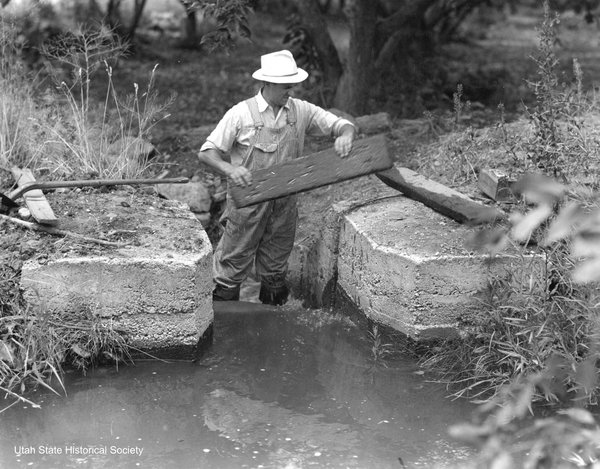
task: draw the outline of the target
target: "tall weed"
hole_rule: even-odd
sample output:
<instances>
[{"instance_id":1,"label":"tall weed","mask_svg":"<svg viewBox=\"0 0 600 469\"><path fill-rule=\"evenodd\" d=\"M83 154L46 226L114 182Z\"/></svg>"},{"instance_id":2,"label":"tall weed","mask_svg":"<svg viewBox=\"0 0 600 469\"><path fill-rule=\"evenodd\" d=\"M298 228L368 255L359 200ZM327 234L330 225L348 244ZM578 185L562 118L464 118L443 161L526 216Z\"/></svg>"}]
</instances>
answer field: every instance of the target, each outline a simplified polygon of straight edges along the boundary
<instances>
[{"instance_id":1,"label":"tall weed","mask_svg":"<svg viewBox=\"0 0 600 469\"><path fill-rule=\"evenodd\" d=\"M61 122L46 123L51 143L65 149L53 162L53 166L62 173L108 178L135 178L147 173L150 167L149 155L145 150L151 129L161 119L167 117L164 112L174 97L160 104L153 89L156 67L152 70L146 89L141 91L137 82L133 86L133 93L122 99L113 82L113 66L125 53L127 45L121 42L109 28L102 26L96 30L80 28L44 46L42 52L49 62L48 70L62 93L63 102L62 113L65 119ZM99 69L104 69L107 81L103 102L97 103L93 98L91 90L93 78Z\"/></svg>"},{"instance_id":2,"label":"tall weed","mask_svg":"<svg viewBox=\"0 0 600 469\"><path fill-rule=\"evenodd\" d=\"M585 407L599 404L600 388L600 319L598 283L600 279L600 207L590 205L587 197L577 198L567 187L545 177L532 175L515 186L528 205L526 213L511 216L511 225L503 236L521 244L535 237L546 260L541 275L532 274L533 269L523 262L509 272L519 280L514 283L510 277L497 279L491 284L487 302L479 319L466 334L463 342L444 344L426 360L426 365L443 368L447 384L456 387L455 396L468 396L482 403L472 422L455 426L450 430L453 436L476 447L479 451L471 467L565 467L596 467L600 457L600 427L592 414ZM556 404L561 409L540 419L540 406L533 406L537 402Z\"/></svg>"},{"instance_id":3,"label":"tall weed","mask_svg":"<svg viewBox=\"0 0 600 469\"><path fill-rule=\"evenodd\" d=\"M127 342L127 336L116 328L109 318L105 318L88 308L81 307L76 314L59 311L49 311L41 305L35 308L29 306L23 297L20 282L23 251L30 249L31 238L18 232L5 229L0 236L0 395L4 394L6 401L14 403L21 401L36 406L27 396L32 389L43 387L57 393L63 391L63 367L67 366L85 371L99 363L118 363L130 361L130 347Z\"/></svg>"},{"instance_id":4,"label":"tall weed","mask_svg":"<svg viewBox=\"0 0 600 469\"><path fill-rule=\"evenodd\" d=\"M6 396L33 404L30 400L25 397L28 391L41 386L58 394L57 386L64 391L63 379L63 366L67 365L85 371L100 361L117 363L130 360L129 351L125 336L113 327L112 323L89 311L83 311L75 315L48 311L42 308L33 310L15 299L13 303L7 307L0 318L0 389Z\"/></svg>"},{"instance_id":5,"label":"tall weed","mask_svg":"<svg viewBox=\"0 0 600 469\"><path fill-rule=\"evenodd\" d=\"M567 273L573 266L573 261L563 243L541 251L542 259L520 256L506 269L505 275L490 277L488 294L481 306L481 313L464 325L465 331L462 337L442 344L429 350L422 358L422 366L440 372L440 380L448 385L454 397L466 397L480 403L495 398L503 387L519 377L542 373L550 362L560 359L567 365L562 374L550 377L554 385L538 390L531 398L535 401L563 403L575 397L584 405L597 404L599 395L597 386L589 386L590 378L581 374L582 364L593 358L600 358L594 347L600 336L592 319L597 313L595 303L600 299L593 286L575 284Z\"/></svg>"},{"instance_id":6,"label":"tall weed","mask_svg":"<svg viewBox=\"0 0 600 469\"><path fill-rule=\"evenodd\" d=\"M594 125L598 121L596 96L582 91L582 70L575 59L573 69L574 83L563 85L556 74L555 31L559 19L552 14L546 0L544 21L540 31L540 56L536 59L538 78L529 83L535 96L535 108L527 110L528 128L512 135L519 137L511 146L514 157L512 172L523 175L513 188L519 203L512 205L508 224L487 230L475 236L492 257L509 245L518 251L535 246L543 262L543 269L536 269L524 254L502 277L492 277L478 317L465 326L464 338L437 344L422 360L424 366L437 370L456 397L469 397L482 405L471 423L454 426L450 433L480 450L471 467L597 467L600 459L600 428L593 415L583 408L599 404L600 391L600 295L597 288L600 277L600 207L597 190L600 172L597 160L600 136ZM531 418L532 414L539 416L542 403L562 409L543 418ZM497 167L497 160L475 160L478 166Z\"/></svg>"},{"instance_id":7,"label":"tall weed","mask_svg":"<svg viewBox=\"0 0 600 469\"><path fill-rule=\"evenodd\" d=\"M0 18L0 166L7 168L13 165L25 166L40 153L40 146L36 141L36 131L33 119L37 112L35 100L35 78L27 70L21 58L23 44L19 41L18 32L14 25Z\"/></svg>"},{"instance_id":8,"label":"tall weed","mask_svg":"<svg viewBox=\"0 0 600 469\"><path fill-rule=\"evenodd\" d=\"M526 110L526 114L532 126L532 133L525 143L527 155L534 169L564 181L568 181L581 174L587 164L597 155L598 141L589 138L585 116L592 110L597 108L596 100L585 95L582 84L583 73L577 59L573 59L573 81L569 83L562 83L557 74L558 59L555 52L555 45L557 41L557 26L560 21L558 15L551 12L548 2L544 3L544 20L539 32L539 46L538 55L534 60L537 66L537 80L527 82L535 97L535 108Z\"/></svg>"}]
</instances>

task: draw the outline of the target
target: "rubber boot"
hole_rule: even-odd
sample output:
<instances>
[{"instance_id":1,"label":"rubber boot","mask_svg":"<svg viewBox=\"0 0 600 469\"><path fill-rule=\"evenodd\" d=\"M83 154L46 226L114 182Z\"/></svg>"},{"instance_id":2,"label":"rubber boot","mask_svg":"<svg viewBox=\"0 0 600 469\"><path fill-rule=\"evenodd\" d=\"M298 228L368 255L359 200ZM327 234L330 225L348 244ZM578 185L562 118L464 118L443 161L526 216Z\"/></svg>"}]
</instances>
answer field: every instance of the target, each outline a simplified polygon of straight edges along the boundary
<instances>
[{"instance_id":1,"label":"rubber boot","mask_svg":"<svg viewBox=\"0 0 600 469\"><path fill-rule=\"evenodd\" d=\"M261 282L261 288L259 294L259 300L264 304L279 306L279 305L283 305L287 302L289 291L288 287L284 284L279 286L275 286L267 285Z\"/></svg>"},{"instance_id":2,"label":"rubber boot","mask_svg":"<svg viewBox=\"0 0 600 469\"><path fill-rule=\"evenodd\" d=\"M231 288L225 287L221 285L217 284L214 290L212 295L213 301L239 301L240 295L240 288L239 286Z\"/></svg>"}]
</instances>

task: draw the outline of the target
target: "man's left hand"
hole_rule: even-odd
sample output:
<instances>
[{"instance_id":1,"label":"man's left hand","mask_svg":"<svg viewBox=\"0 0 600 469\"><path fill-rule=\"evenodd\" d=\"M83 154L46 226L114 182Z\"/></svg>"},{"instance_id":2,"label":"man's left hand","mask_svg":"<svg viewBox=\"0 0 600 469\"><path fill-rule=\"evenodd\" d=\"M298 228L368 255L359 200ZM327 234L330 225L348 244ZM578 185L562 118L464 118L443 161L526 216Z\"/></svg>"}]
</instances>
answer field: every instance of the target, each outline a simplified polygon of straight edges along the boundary
<instances>
[{"instance_id":1,"label":"man's left hand","mask_svg":"<svg viewBox=\"0 0 600 469\"><path fill-rule=\"evenodd\" d=\"M349 132L343 134L336 138L334 145L335 150L340 157L344 158L348 156L352 148L354 137L354 132Z\"/></svg>"}]
</instances>

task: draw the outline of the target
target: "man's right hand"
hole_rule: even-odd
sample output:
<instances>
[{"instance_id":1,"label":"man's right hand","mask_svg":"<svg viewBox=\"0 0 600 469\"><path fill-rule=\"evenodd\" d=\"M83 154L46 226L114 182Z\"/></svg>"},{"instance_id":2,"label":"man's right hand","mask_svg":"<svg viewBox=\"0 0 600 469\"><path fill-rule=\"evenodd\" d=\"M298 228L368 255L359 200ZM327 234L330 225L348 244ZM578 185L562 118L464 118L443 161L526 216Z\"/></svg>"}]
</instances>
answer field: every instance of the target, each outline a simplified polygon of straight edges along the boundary
<instances>
[{"instance_id":1,"label":"man's right hand","mask_svg":"<svg viewBox=\"0 0 600 469\"><path fill-rule=\"evenodd\" d=\"M227 177L232 180L234 184L245 187L252 184L252 175L250 171L246 168L242 166L232 166L230 171L228 172Z\"/></svg>"}]
</instances>

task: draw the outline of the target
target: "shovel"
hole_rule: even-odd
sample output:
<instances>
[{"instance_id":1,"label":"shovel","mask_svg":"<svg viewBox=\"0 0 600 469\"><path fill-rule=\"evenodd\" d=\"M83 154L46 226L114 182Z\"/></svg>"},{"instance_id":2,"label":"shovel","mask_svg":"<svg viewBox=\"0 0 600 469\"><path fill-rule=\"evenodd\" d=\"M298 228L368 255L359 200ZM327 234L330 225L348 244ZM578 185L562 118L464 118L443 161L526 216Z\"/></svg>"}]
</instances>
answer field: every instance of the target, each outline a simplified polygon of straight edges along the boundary
<instances>
[{"instance_id":1,"label":"shovel","mask_svg":"<svg viewBox=\"0 0 600 469\"><path fill-rule=\"evenodd\" d=\"M117 185L162 184L171 184L188 183L190 179L183 177L177 178L134 179L96 180L53 181L31 183L23 186L14 191L9 196L0 192L1 205L10 208L17 207L20 205L15 201L26 192L37 189L48 189L74 187L95 187Z\"/></svg>"}]
</instances>

